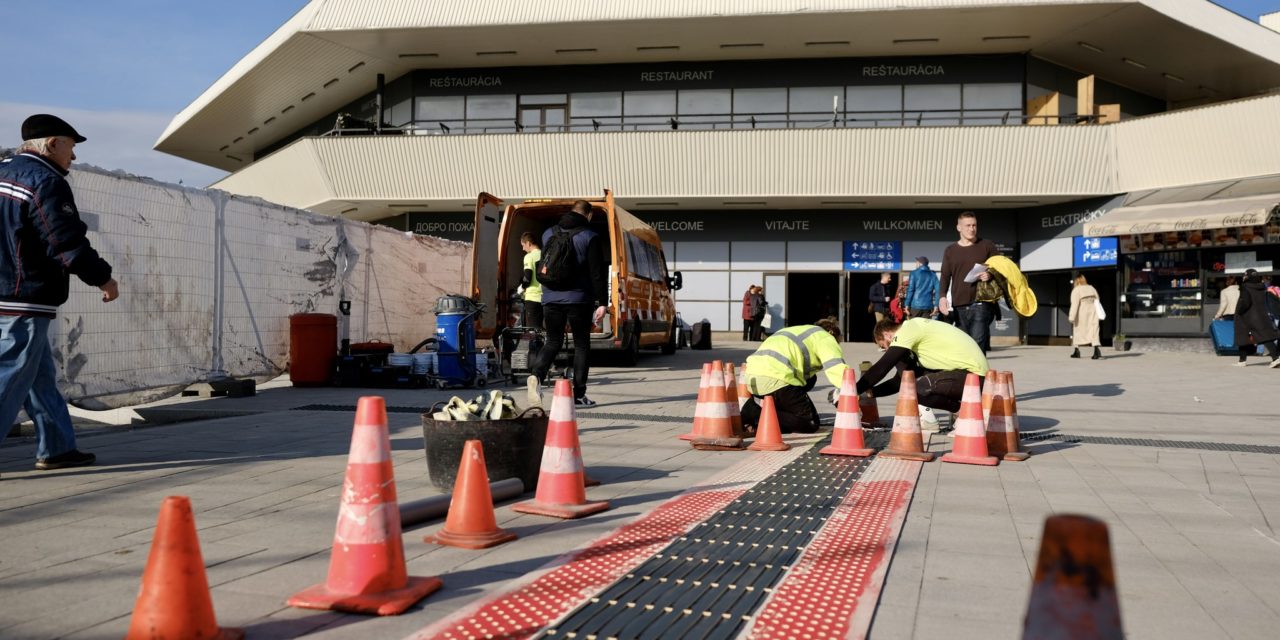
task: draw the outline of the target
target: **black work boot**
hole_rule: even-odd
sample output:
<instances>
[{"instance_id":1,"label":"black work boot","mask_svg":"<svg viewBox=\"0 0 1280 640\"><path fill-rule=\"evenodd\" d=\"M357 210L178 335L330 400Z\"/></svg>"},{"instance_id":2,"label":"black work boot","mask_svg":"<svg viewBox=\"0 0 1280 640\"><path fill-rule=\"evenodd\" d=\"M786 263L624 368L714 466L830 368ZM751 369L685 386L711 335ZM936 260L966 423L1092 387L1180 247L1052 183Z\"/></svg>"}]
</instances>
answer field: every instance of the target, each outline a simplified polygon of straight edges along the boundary
<instances>
[{"instance_id":1,"label":"black work boot","mask_svg":"<svg viewBox=\"0 0 1280 640\"><path fill-rule=\"evenodd\" d=\"M1093 354L1090 358L1096 360L1101 359L1100 348L1098 345L1094 345L1093 350Z\"/></svg>"},{"instance_id":2,"label":"black work boot","mask_svg":"<svg viewBox=\"0 0 1280 640\"><path fill-rule=\"evenodd\" d=\"M1073 349L1073 351L1069 357L1072 358L1080 358L1080 353L1078 347Z\"/></svg>"}]
</instances>

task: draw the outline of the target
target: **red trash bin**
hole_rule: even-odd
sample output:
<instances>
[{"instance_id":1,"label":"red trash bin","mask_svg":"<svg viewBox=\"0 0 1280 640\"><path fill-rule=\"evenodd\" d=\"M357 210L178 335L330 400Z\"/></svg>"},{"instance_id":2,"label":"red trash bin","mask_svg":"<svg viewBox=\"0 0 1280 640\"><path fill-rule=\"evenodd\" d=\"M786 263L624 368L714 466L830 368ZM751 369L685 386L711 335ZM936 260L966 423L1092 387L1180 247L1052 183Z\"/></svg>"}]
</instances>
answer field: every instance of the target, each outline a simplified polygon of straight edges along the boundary
<instances>
[{"instance_id":1,"label":"red trash bin","mask_svg":"<svg viewBox=\"0 0 1280 640\"><path fill-rule=\"evenodd\" d=\"M303 313L290 316L290 378L294 386L327 386L331 384L337 355L337 319L335 315L327 314Z\"/></svg>"}]
</instances>

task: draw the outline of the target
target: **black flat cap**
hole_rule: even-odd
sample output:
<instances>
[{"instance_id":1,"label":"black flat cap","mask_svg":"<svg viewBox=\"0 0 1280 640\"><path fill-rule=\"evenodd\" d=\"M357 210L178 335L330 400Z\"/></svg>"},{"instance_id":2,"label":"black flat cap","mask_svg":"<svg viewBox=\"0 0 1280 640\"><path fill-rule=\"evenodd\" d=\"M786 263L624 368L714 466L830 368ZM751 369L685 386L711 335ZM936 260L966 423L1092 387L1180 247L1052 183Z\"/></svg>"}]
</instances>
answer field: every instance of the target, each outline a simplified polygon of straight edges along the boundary
<instances>
[{"instance_id":1,"label":"black flat cap","mask_svg":"<svg viewBox=\"0 0 1280 640\"><path fill-rule=\"evenodd\" d=\"M36 114L26 118L21 127L22 140L31 140L62 136L69 137L79 144L85 142L86 138L82 136L69 124L56 116L48 114Z\"/></svg>"}]
</instances>

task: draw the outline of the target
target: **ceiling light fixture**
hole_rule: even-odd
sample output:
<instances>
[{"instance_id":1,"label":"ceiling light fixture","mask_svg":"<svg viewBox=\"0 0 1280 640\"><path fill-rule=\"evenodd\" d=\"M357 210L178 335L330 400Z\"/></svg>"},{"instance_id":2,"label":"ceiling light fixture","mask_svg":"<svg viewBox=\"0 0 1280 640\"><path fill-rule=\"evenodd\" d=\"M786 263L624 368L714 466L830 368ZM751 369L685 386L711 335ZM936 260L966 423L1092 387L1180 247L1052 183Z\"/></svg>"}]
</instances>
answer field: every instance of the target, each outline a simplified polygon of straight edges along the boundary
<instances>
[{"instance_id":1,"label":"ceiling light fixture","mask_svg":"<svg viewBox=\"0 0 1280 640\"><path fill-rule=\"evenodd\" d=\"M348 208L350 209L341 210L340 215L346 215L346 214L358 211L358 208Z\"/></svg>"},{"instance_id":2,"label":"ceiling light fixture","mask_svg":"<svg viewBox=\"0 0 1280 640\"><path fill-rule=\"evenodd\" d=\"M399 58L403 59L416 58L435 58L439 57L439 53L407 53L403 54L399 54Z\"/></svg>"},{"instance_id":3,"label":"ceiling light fixture","mask_svg":"<svg viewBox=\"0 0 1280 640\"><path fill-rule=\"evenodd\" d=\"M597 48L575 48L571 49L556 49L555 52L556 54L577 53L586 53L597 52Z\"/></svg>"},{"instance_id":4,"label":"ceiling light fixture","mask_svg":"<svg viewBox=\"0 0 1280 640\"><path fill-rule=\"evenodd\" d=\"M233 160L237 162L242 162L244 161L240 158L233 156L229 155L225 155L226 158Z\"/></svg>"},{"instance_id":5,"label":"ceiling light fixture","mask_svg":"<svg viewBox=\"0 0 1280 640\"><path fill-rule=\"evenodd\" d=\"M1102 53L1105 51L1101 48L1086 42L1081 41L1077 43L1081 47L1094 52L1098 53Z\"/></svg>"},{"instance_id":6,"label":"ceiling light fixture","mask_svg":"<svg viewBox=\"0 0 1280 640\"><path fill-rule=\"evenodd\" d=\"M339 80L338 78L334 78L322 85L322 88L327 88L338 82Z\"/></svg>"},{"instance_id":7,"label":"ceiling light fixture","mask_svg":"<svg viewBox=\"0 0 1280 640\"><path fill-rule=\"evenodd\" d=\"M892 44L901 44L924 43L935 43L939 42L939 38L906 38L902 39L894 39Z\"/></svg>"},{"instance_id":8,"label":"ceiling light fixture","mask_svg":"<svg viewBox=\"0 0 1280 640\"><path fill-rule=\"evenodd\" d=\"M355 71L361 67L365 66L365 61L364 63L363 61L356 64L348 69L348 73L354 72Z\"/></svg>"},{"instance_id":9,"label":"ceiling light fixture","mask_svg":"<svg viewBox=\"0 0 1280 640\"><path fill-rule=\"evenodd\" d=\"M1144 63L1128 58L1122 58L1123 62L1132 66L1142 69L1146 69L1147 67Z\"/></svg>"},{"instance_id":10,"label":"ceiling light fixture","mask_svg":"<svg viewBox=\"0 0 1280 640\"><path fill-rule=\"evenodd\" d=\"M312 92L305 95L301 98L301 101L306 101L312 98L316 95L314 92Z\"/></svg>"},{"instance_id":11,"label":"ceiling light fixture","mask_svg":"<svg viewBox=\"0 0 1280 640\"><path fill-rule=\"evenodd\" d=\"M275 121L277 117L273 116L266 119L263 123L263 125L268 125Z\"/></svg>"},{"instance_id":12,"label":"ceiling light fixture","mask_svg":"<svg viewBox=\"0 0 1280 640\"><path fill-rule=\"evenodd\" d=\"M281 114L287 113L292 110L295 109L295 105L290 105L283 109L282 108Z\"/></svg>"},{"instance_id":13,"label":"ceiling light fixture","mask_svg":"<svg viewBox=\"0 0 1280 640\"><path fill-rule=\"evenodd\" d=\"M516 55L518 51L512 50L506 50L502 51L479 51L474 54L477 56L499 56Z\"/></svg>"},{"instance_id":14,"label":"ceiling light fixture","mask_svg":"<svg viewBox=\"0 0 1280 640\"><path fill-rule=\"evenodd\" d=\"M1182 83L1184 82L1184 78L1168 73L1162 73L1163 77L1171 81Z\"/></svg>"},{"instance_id":15,"label":"ceiling light fixture","mask_svg":"<svg viewBox=\"0 0 1280 640\"><path fill-rule=\"evenodd\" d=\"M640 46L636 47L636 51L648 51L671 50L678 50L681 48L676 45L660 45L658 46Z\"/></svg>"},{"instance_id":16,"label":"ceiling light fixture","mask_svg":"<svg viewBox=\"0 0 1280 640\"><path fill-rule=\"evenodd\" d=\"M252 135L257 132L260 129L256 127L251 129L247 132L247 135Z\"/></svg>"},{"instance_id":17,"label":"ceiling light fixture","mask_svg":"<svg viewBox=\"0 0 1280 640\"><path fill-rule=\"evenodd\" d=\"M847 46L851 44L850 41L819 41L805 42L805 46Z\"/></svg>"},{"instance_id":18,"label":"ceiling light fixture","mask_svg":"<svg viewBox=\"0 0 1280 640\"><path fill-rule=\"evenodd\" d=\"M765 45L762 43L729 43L725 44L720 44L719 48L723 49L738 48L760 48Z\"/></svg>"},{"instance_id":19,"label":"ceiling light fixture","mask_svg":"<svg viewBox=\"0 0 1280 640\"><path fill-rule=\"evenodd\" d=\"M1031 39L1029 35L1007 35L1003 36L987 36L982 38L983 41L1006 41L1027 40Z\"/></svg>"}]
</instances>

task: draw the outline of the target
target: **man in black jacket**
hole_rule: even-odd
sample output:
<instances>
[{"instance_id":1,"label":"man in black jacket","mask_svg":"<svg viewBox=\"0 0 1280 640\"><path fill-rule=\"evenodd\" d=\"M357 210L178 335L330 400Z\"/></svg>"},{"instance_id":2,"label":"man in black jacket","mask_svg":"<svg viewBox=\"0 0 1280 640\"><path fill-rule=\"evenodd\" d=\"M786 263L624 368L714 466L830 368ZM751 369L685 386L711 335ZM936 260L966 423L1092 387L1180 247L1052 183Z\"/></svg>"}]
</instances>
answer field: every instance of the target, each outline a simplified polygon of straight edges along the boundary
<instances>
[{"instance_id":1,"label":"man in black jacket","mask_svg":"<svg viewBox=\"0 0 1280 640\"><path fill-rule=\"evenodd\" d=\"M541 406L541 387L564 341L566 323L571 328L574 345L574 393L576 406L590 407L597 404L585 395L589 369L590 336L593 325L600 323L605 313L608 296L608 264L605 258L604 239L588 228L594 212L589 202L580 200L575 202L571 210L543 234L543 259L548 260L551 238L555 233L570 234L578 271L570 284L543 282L542 307L547 340L539 351L532 369L533 373L526 381L530 405Z\"/></svg>"},{"instance_id":2,"label":"man in black jacket","mask_svg":"<svg viewBox=\"0 0 1280 640\"><path fill-rule=\"evenodd\" d=\"M48 337L48 326L69 294L69 274L75 274L85 283L101 289L103 302L113 301L120 295L109 264L92 248L86 236L87 227L79 217L71 189L65 178L75 157L74 145L86 141L68 123L52 115L36 114L24 121L21 129L23 141L16 156L0 164L0 226L9 242L0 242L0 429L6 433L23 407L35 424L38 440L35 467L40 470L92 465L95 455L78 451L66 401L56 387L56 367Z\"/></svg>"}]
</instances>

